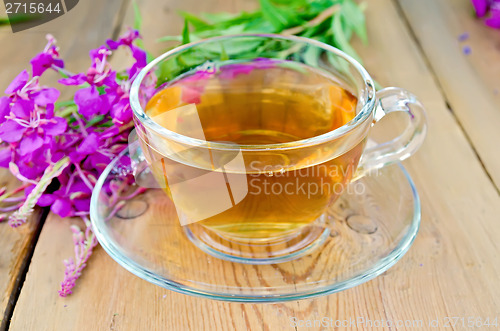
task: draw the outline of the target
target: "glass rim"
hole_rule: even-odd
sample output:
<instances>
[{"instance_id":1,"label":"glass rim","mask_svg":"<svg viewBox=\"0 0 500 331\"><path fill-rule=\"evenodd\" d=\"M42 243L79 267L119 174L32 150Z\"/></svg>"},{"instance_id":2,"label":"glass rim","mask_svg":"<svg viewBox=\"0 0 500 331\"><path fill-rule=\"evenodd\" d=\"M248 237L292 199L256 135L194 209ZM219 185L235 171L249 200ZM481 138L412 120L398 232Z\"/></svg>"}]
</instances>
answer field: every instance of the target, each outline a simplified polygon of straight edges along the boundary
<instances>
[{"instance_id":1,"label":"glass rim","mask_svg":"<svg viewBox=\"0 0 500 331\"><path fill-rule=\"evenodd\" d=\"M134 114L140 121L150 129L161 136L182 144L198 147L206 145L212 149L229 150L259 151L269 149L277 150L290 149L310 146L315 145L336 139L350 132L366 120L373 111L375 103L375 92L374 83L371 77L363 66L352 57L339 49L327 44L313 39L296 36L287 36L276 34L233 34L208 38L176 47L162 54L146 65L139 73L132 84L129 98L131 107ZM355 117L347 123L335 129L316 136L285 143L279 143L256 145L236 145L232 143L216 142L203 140L183 135L167 129L156 122L146 114L139 101L139 91L143 80L146 76L157 64L166 59L179 54L194 47L208 43L237 38L245 38L247 37L255 37L286 40L299 43L303 43L317 47L341 57L354 67L363 79L364 85L365 95L363 107Z\"/></svg>"}]
</instances>

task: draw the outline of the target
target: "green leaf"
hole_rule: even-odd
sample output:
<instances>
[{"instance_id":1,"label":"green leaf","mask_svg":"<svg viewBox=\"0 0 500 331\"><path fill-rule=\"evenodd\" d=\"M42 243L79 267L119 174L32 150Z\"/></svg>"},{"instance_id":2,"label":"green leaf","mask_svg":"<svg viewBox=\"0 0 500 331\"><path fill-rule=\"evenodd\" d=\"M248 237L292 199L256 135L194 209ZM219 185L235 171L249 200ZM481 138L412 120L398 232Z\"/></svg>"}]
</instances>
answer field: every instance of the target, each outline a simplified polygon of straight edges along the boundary
<instances>
[{"instance_id":1,"label":"green leaf","mask_svg":"<svg viewBox=\"0 0 500 331\"><path fill-rule=\"evenodd\" d=\"M306 0L272 0L273 3L276 4L294 6L306 6L308 5L308 1Z\"/></svg>"},{"instance_id":2,"label":"green leaf","mask_svg":"<svg viewBox=\"0 0 500 331\"><path fill-rule=\"evenodd\" d=\"M186 18L184 22L184 27L182 33L182 44L186 44L190 42L189 27L188 21Z\"/></svg>"},{"instance_id":3,"label":"green leaf","mask_svg":"<svg viewBox=\"0 0 500 331\"><path fill-rule=\"evenodd\" d=\"M319 57L321 53L321 49L315 46L307 46L306 51L304 52L302 58L303 56L304 63L310 66L315 67L319 67Z\"/></svg>"},{"instance_id":4,"label":"green leaf","mask_svg":"<svg viewBox=\"0 0 500 331\"><path fill-rule=\"evenodd\" d=\"M66 101L56 101L54 105L56 110L57 110L63 107L71 106L76 105L74 101L73 100L70 100Z\"/></svg>"},{"instance_id":5,"label":"green leaf","mask_svg":"<svg viewBox=\"0 0 500 331\"><path fill-rule=\"evenodd\" d=\"M184 11L180 11L179 14L194 27L195 30L201 30L209 28L211 28L211 25L198 17L192 14L188 13Z\"/></svg>"},{"instance_id":6,"label":"green leaf","mask_svg":"<svg viewBox=\"0 0 500 331\"><path fill-rule=\"evenodd\" d=\"M245 30L245 26L244 24L240 24L238 25L234 25L225 29L221 31L217 30L202 31L198 34L204 38L205 38L213 36L226 35L239 34L244 32Z\"/></svg>"},{"instance_id":7,"label":"green leaf","mask_svg":"<svg viewBox=\"0 0 500 331\"><path fill-rule=\"evenodd\" d=\"M206 50L201 48L198 48L189 50L178 56L178 63L182 66L180 67L188 69L199 65L205 62L206 62L209 57L209 54L205 51Z\"/></svg>"},{"instance_id":8,"label":"green leaf","mask_svg":"<svg viewBox=\"0 0 500 331\"><path fill-rule=\"evenodd\" d=\"M70 104L66 106L62 106L58 108L56 108L56 116L61 117L68 119L68 118L71 119L72 118L72 114L77 112L78 110L78 108L76 104Z\"/></svg>"},{"instance_id":9,"label":"green leaf","mask_svg":"<svg viewBox=\"0 0 500 331\"><path fill-rule=\"evenodd\" d=\"M341 13L335 13L332 19L332 26L331 26L333 34L333 38L336 45L340 49L350 55L354 58L361 63L361 59L356 52L349 43L346 37L342 28L341 19Z\"/></svg>"},{"instance_id":10,"label":"green leaf","mask_svg":"<svg viewBox=\"0 0 500 331\"><path fill-rule=\"evenodd\" d=\"M92 119L87 122L86 127L94 126L96 124L102 121L105 117L104 115L99 115L92 118Z\"/></svg>"},{"instance_id":11,"label":"green leaf","mask_svg":"<svg viewBox=\"0 0 500 331\"><path fill-rule=\"evenodd\" d=\"M332 53L327 52L326 55L328 63L336 69L339 75L344 76L344 78L350 77L354 80L350 71L349 64L344 60L337 57Z\"/></svg>"},{"instance_id":12,"label":"green leaf","mask_svg":"<svg viewBox=\"0 0 500 331\"><path fill-rule=\"evenodd\" d=\"M273 25L277 33L291 26L294 21L296 21L293 16L290 15L290 13L271 4L270 0L259 0L263 16Z\"/></svg>"},{"instance_id":13,"label":"green leaf","mask_svg":"<svg viewBox=\"0 0 500 331\"><path fill-rule=\"evenodd\" d=\"M358 5L351 0L344 0L341 9L342 16L342 20L346 23L346 25L353 29L356 34L362 41L365 45L367 42L367 36L365 18L364 14ZM347 39L349 40L349 36Z\"/></svg>"},{"instance_id":14,"label":"green leaf","mask_svg":"<svg viewBox=\"0 0 500 331\"><path fill-rule=\"evenodd\" d=\"M174 57L167 60L163 61L158 65L158 69L156 73L159 78L157 83L157 87L159 86L166 81L173 79L177 74L181 72L182 69L178 62L178 59Z\"/></svg>"},{"instance_id":15,"label":"green leaf","mask_svg":"<svg viewBox=\"0 0 500 331\"><path fill-rule=\"evenodd\" d=\"M134 20L134 29L140 31L142 26L142 17L138 6L136 1L134 0L133 2Z\"/></svg>"},{"instance_id":16,"label":"green leaf","mask_svg":"<svg viewBox=\"0 0 500 331\"><path fill-rule=\"evenodd\" d=\"M340 3L345 0L343 0L327 1L322 0L318 1L315 1L309 2L308 10L307 11L311 13L315 16L319 15L320 13L334 5Z\"/></svg>"},{"instance_id":17,"label":"green leaf","mask_svg":"<svg viewBox=\"0 0 500 331\"><path fill-rule=\"evenodd\" d=\"M331 30L331 17L327 17L324 21L314 26L310 27L306 27L302 33L299 35L310 38L314 38L316 36L322 36L329 33Z\"/></svg>"},{"instance_id":18,"label":"green leaf","mask_svg":"<svg viewBox=\"0 0 500 331\"><path fill-rule=\"evenodd\" d=\"M155 57L151 52L147 51L146 52L146 59L147 63L149 63L155 59Z\"/></svg>"},{"instance_id":19,"label":"green leaf","mask_svg":"<svg viewBox=\"0 0 500 331\"><path fill-rule=\"evenodd\" d=\"M27 14L21 13L21 9L19 12L9 17L0 17L0 26L7 25L12 25L19 24L24 22L28 22L38 20L43 16L40 14Z\"/></svg>"},{"instance_id":20,"label":"green leaf","mask_svg":"<svg viewBox=\"0 0 500 331\"><path fill-rule=\"evenodd\" d=\"M182 40L182 36L165 36L155 40L158 42L175 41L181 42Z\"/></svg>"},{"instance_id":21,"label":"green leaf","mask_svg":"<svg viewBox=\"0 0 500 331\"><path fill-rule=\"evenodd\" d=\"M229 60L229 57L224 47L223 43L221 43L221 50L220 59L221 61L225 61Z\"/></svg>"},{"instance_id":22,"label":"green leaf","mask_svg":"<svg viewBox=\"0 0 500 331\"><path fill-rule=\"evenodd\" d=\"M262 19L253 19L255 20L251 20L246 23L244 23L244 31L247 33L273 33L275 30L274 26L269 21Z\"/></svg>"},{"instance_id":23,"label":"green leaf","mask_svg":"<svg viewBox=\"0 0 500 331\"><path fill-rule=\"evenodd\" d=\"M224 21L232 20L236 15L234 14L223 12L219 13L203 13L202 16L203 17L209 21L214 24L217 23L226 22Z\"/></svg>"},{"instance_id":24,"label":"green leaf","mask_svg":"<svg viewBox=\"0 0 500 331\"><path fill-rule=\"evenodd\" d=\"M241 12L236 14L226 13L205 13L198 16L185 12L179 12L184 18L184 26L181 36L165 36L157 41L176 41L186 43L216 36L246 33L277 33L289 28L298 27L296 34L322 41L328 44L333 45L349 54L359 61L359 57L349 42L354 33L366 42L366 29L363 11L354 0L259 0L260 9L250 12ZM211 59L219 58L223 61L233 58L244 59L250 59L258 57L269 57L288 58L293 54L303 58L305 62L313 66L321 63L320 55L321 51L314 47L298 49L275 42L264 42L260 39L255 41L228 40L221 43L206 44L198 48L196 52L192 50L185 52L174 60L162 63L159 70L160 84L162 79L168 80ZM346 68L344 63L333 63L342 73Z\"/></svg>"},{"instance_id":25,"label":"green leaf","mask_svg":"<svg viewBox=\"0 0 500 331\"><path fill-rule=\"evenodd\" d=\"M219 32L225 30L223 29L229 28L235 25L244 24L254 20L262 20L263 16L261 11L258 11L250 13L246 12L243 12L226 21L222 21L217 23L214 23L213 28L219 30Z\"/></svg>"},{"instance_id":26,"label":"green leaf","mask_svg":"<svg viewBox=\"0 0 500 331\"><path fill-rule=\"evenodd\" d=\"M100 86L96 87L96 88L100 95L106 94L105 93L105 86Z\"/></svg>"},{"instance_id":27,"label":"green leaf","mask_svg":"<svg viewBox=\"0 0 500 331\"><path fill-rule=\"evenodd\" d=\"M224 41L223 46L224 51L229 57L239 55L243 53L252 52L256 53L257 48L262 44L262 39L258 38L254 39L250 38L245 39L247 40L230 40ZM202 49L208 52L215 54L221 54L221 50L220 45L216 44L205 44Z\"/></svg>"}]
</instances>

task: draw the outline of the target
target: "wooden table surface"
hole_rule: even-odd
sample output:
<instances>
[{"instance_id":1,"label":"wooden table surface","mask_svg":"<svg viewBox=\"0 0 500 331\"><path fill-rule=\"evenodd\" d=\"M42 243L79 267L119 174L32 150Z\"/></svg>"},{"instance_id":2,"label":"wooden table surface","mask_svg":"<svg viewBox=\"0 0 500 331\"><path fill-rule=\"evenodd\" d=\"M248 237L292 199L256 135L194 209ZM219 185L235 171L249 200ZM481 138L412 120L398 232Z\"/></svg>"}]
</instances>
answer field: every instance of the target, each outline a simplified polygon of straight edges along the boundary
<instances>
[{"instance_id":1,"label":"wooden table surface","mask_svg":"<svg viewBox=\"0 0 500 331\"><path fill-rule=\"evenodd\" d=\"M367 69L378 82L385 86L398 86L410 90L422 100L428 111L429 132L425 143L416 155L404 163L416 183L422 201L422 223L420 231L410 251L392 268L377 278L357 287L321 298L283 304L242 304L213 301L174 293L144 281L124 270L101 249L97 248L73 295L62 299L57 294L63 273L62 259L72 256L73 248L69 224L78 220L63 220L51 213L37 212L25 226L15 229L0 223L0 309L4 312L0 329L21 330L314 330L322 328L295 328L290 323L291 316L303 320L326 317L341 321L362 318L366 320L423 321L423 329L433 329L435 319L442 330L448 318L475 318L483 321L500 317L500 126L500 31L488 29L472 17L469 0L371 0L367 2L368 47L354 42ZM65 15L40 27L14 34L6 27L0 28L1 89L5 88L12 78L28 65L29 59L45 45L44 36L48 31L57 38L68 67L77 71L88 65L88 50L98 46L134 22L130 0L81 0L77 7ZM249 10L257 6L256 0L137 0L143 15L143 35L148 48L158 55L164 46L154 42L160 36L179 33L182 23L175 11L184 10L193 12ZM14 179L5 171L0 173L3 184L12 185ZM469 40L459 43L458 36L467 31ZM453 330L466 329L460 319ZM466 45L472 49L468 56L461 50ZM358 325L348 329L366 329L366 325ZM417 329L395 326L386 329Z\"/></svg>"}]
</instances>

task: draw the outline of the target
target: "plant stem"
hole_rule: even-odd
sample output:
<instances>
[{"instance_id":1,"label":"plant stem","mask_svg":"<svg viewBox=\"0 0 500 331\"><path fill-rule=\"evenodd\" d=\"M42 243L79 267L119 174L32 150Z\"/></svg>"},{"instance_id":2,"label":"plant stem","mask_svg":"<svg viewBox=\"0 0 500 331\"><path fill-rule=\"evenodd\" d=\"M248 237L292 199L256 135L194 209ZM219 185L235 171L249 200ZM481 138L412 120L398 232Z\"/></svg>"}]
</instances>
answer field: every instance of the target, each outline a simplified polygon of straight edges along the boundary
<instances>
[{"instance_id":1,"label":"plant stem","mask_svg":"<svg viewBox=\"0 0 500 331\"><path fill-rule=\"evenodd\" d=\"M6 193L0 196L0 202L1 202L14 195L22 191L26 188L33 184L29 183L25 183L27 184L22 185L11 192L7 193Z\"/></svg>"}]
</instances>

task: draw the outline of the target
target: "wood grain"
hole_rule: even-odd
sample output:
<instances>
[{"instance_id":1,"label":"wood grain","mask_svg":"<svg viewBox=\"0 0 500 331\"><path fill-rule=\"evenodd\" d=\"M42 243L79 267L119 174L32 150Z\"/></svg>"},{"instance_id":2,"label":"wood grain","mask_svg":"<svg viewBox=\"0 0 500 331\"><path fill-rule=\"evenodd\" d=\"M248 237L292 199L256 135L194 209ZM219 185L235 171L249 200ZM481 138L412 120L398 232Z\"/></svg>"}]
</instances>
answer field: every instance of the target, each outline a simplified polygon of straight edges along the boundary
<instances>
[{"instance_id":1,"label":"wood grain","mask_svg":"<svg viewBox=\"0 0 500 331\"><path fill-rule=\"evenodd\" d=\"M37 209L28 220L24 226L14 229L5 222L0 225L0 245L4 251L0 256L0 312L1 316L0 326L0 330L5 329L8 323L14 307L32 253L41 227L41 222L42 214L41 210ZM1 169L0 176L2 179L0 187L6 186L10 191L18 186L17 180L5 169Z\"/></svg>"},{"instance_id":2,"label":"wood grain","mask_svg":"<svg viewBox=\"0 0 500 331\"><path fill-rule=\"evenodd\" d=\"M500 35L497 30L487 28L479 19L475 18L470 0L426 0L420 1L398 0L427 58L447 101L461 126L463 127L475 150L498 189L500 189L500 157L498 145L492 142L500 140L500 74ZM467 32L470 36L466 41L460 42L457 37ZM471 55L466 55L462 49L467 46L471 48Z\"/></svg>"},{"instance_id":3,"label":"wood grain","mask_svg":"<svg viewBox=\"0 0 500 331\"><path fill-rule=\"evenodd\" d=\"M500 313L500 286L496 280L500 271L498 263L500 229L497 225L500 211L500 199L495 187L488 177L463 131L447 108L446 101L431 71L394 3L390 0L373 0L368 3L367 18L370 46L357 46L368 70L383 85L393 85L407 88L418 96L427 107L430 131L422 149L405 163L415 181L422 200L422 227L414 245L403 259L380 277L350 290L316 299L282 304L247 304L227 303L191 297L164 290L130 274L110 259L101 249L97 249L74 294L66 299L56 296L62 270L59 260L71 255L72 247L68 226L55 216L49 216L40 236L26 280L13 316L11 330L92 330L96 329L131 330L318 330L323 328L293 328L289 318L308 319L330 318L334 320L364 320L421 321L425 330L431 320L438 319L441 327L448 316L494 318ZM143 34L152 40L160 35L179 31L179 22L173 19L172 13L179 3L144 0L141 4L145 21ZM179 5L191 11L222 8L222 1L186 2ZM365 322L347 329L370 330ZM404 326L379 329L403 330L416 329ZM236 2L227 10L240 9L243 2ZM220 277L229 274L229 270L219 270ZM472 138L470 131L479 128L463 126ZM455 330L467 329L459 326Z\"/></svg>"}]
</instances>

